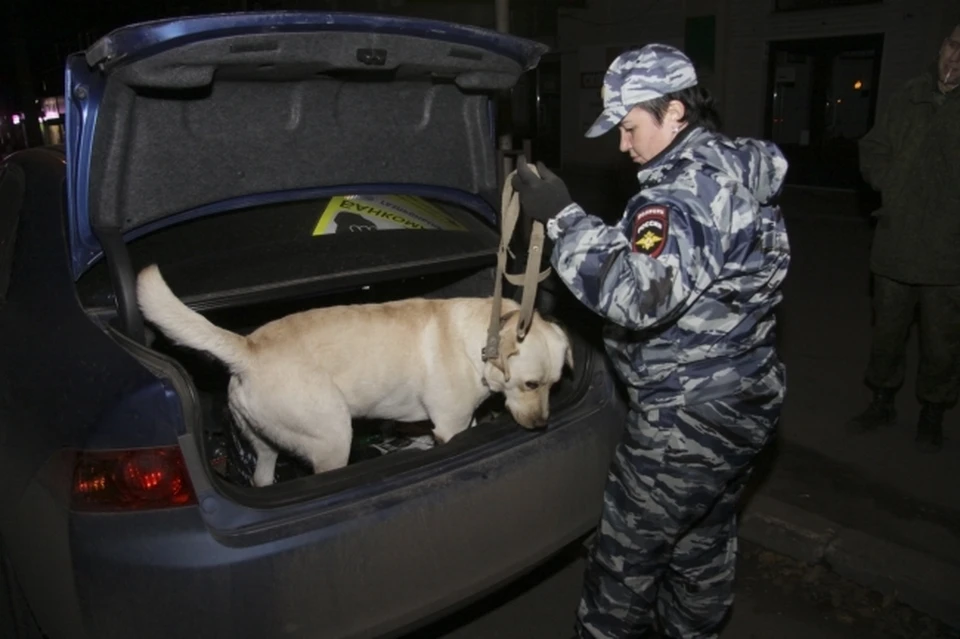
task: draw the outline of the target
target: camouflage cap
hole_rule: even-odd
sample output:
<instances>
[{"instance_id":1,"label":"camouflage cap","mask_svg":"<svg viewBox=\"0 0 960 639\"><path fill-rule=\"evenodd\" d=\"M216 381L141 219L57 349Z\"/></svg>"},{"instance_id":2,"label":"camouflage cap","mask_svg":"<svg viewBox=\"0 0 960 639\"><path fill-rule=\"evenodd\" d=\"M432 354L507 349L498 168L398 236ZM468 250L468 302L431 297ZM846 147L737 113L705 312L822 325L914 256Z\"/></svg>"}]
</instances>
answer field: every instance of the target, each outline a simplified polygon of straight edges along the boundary
<instances>
[{"instance_id":1,"label":"camouflage cap","mask_svg":"<svg viewBox=\"0 0 960 639\"><path fill-rule=\"evenodd\" d=\"M610 65L605 75L601 92L604 110L584 136L591 138L597 137L616 127L635 105L676 91L695 86L698 80L692 62L682 51L667 45L654 43L620 54Z\"/></svg>"}]
</instances>

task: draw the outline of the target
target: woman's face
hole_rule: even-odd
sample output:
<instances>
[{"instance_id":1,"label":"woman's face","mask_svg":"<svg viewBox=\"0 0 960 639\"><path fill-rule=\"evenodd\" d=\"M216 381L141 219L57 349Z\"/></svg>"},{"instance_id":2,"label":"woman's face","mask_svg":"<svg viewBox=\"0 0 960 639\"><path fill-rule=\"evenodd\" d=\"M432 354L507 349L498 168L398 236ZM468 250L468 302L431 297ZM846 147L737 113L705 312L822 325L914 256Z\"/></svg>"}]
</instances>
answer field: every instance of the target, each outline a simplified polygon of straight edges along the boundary
<instances>
[{"instance_id":1,"label":"woman's face","mask_svg":"<svg viewBox=\"0 0 960 639\"><path fill-rule=\"evenodd\" d=\"M684 104L677 100L672 100L668 106L661 123L650 112L637 106L630 110L620 123L620 150L630 154L630 158L638 164L645 164L654 158L669 145L685 125L680 122L685 114Z\"/></svg>"}]
</instances>

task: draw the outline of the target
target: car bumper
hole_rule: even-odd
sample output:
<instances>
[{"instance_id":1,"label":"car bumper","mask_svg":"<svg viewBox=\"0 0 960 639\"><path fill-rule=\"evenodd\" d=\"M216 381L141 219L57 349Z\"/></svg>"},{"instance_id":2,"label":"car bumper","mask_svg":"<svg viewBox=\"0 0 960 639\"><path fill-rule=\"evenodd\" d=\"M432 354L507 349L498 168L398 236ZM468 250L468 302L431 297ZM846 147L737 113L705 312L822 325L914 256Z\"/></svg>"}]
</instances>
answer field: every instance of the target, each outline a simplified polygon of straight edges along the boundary
<instances>
[{"instance_id":1,"label":"car bumper","mask_svg":"<svg viewBox=\"0 0 960 639\"><path fill-rule=\"evenodd\" d=\"M599 516L609 463L626 415L606 375L596 375L594 386L568 420L511 448L431 479L429 488L350 511L348 518L327 517L324 524L281 536L262 531L253 543L218 533L209 526L198 507L143 513L101 514L70 513L65 521L68 529L60 553L48 553L45 580L31 579L23 586L40 625L52 639L186 637L237 639L272 636L343 638L393 636L427 623L520 575L593 528Z\"/></svg>"}]
</instances>

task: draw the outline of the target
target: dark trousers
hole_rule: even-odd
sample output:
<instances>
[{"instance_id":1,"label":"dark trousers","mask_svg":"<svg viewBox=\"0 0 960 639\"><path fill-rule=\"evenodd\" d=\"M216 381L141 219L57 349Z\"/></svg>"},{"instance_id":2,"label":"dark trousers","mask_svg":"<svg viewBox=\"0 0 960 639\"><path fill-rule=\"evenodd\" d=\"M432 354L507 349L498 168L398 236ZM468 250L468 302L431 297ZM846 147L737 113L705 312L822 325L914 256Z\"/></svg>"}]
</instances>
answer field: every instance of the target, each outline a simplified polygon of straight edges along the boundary
<instances>
[{"instance_id":1,"label":"dark trousers","mask_svg":"<svg viewBox=\"0 0 960 639\"><path fill-rule=\"evenodd\" d=\"M917 396L921 402L952 405L957 401L960 388L960 303L960 286L937 286L904 284L888 278L874 275L874 321L871 350L865 380L870 388L895 391L902 386L905 374L905 351L910 328L919 309L919 365L917 383Z\"/></svg>"}]
</instances>

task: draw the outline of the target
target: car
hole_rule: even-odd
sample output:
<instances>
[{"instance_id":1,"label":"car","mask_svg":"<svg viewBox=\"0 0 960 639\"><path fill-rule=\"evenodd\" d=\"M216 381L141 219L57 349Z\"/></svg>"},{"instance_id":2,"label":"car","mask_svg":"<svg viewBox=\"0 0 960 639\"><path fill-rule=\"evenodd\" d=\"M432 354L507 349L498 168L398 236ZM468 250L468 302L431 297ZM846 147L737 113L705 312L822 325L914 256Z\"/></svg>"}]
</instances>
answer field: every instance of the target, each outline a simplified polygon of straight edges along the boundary
<instances>
[{"instance_id":1,"label":"car","mask_svg":"<svg viewBox=\"0 0 960 639\"><path fill-rule=\"evenodd\" d=\"M300 308L416 297L493 294L503 171L495 128L496 100L534 66L547 47L533 41L472 26L382 15L320 12L251 12L159 20L118 28L66 61L65 144L17 151L0 164L0 624L3 638L96 639L403 636L505 586L585 537L597 526L609 465L626 417L625 402L603 350L600 318L583 308L552 275L541 286L540 309L564 325L573 343L575 366L552 391L550 423L535 432L520 428L495 400L481 408L476 424L443 445L429 445L429 425L358 424L351 461L345 468L313 475L296 458L284 457L272 486L251 486L248 457L224 409L227 372L209 357L175 346L144 322L136 302L136 273L155 262L184 303L221 325L242 333ZM522 269L523 252L518 244L512 272Z\"/></svg>"}]
</instances>

